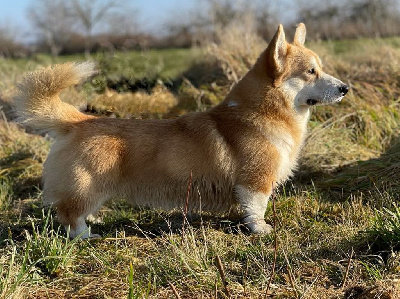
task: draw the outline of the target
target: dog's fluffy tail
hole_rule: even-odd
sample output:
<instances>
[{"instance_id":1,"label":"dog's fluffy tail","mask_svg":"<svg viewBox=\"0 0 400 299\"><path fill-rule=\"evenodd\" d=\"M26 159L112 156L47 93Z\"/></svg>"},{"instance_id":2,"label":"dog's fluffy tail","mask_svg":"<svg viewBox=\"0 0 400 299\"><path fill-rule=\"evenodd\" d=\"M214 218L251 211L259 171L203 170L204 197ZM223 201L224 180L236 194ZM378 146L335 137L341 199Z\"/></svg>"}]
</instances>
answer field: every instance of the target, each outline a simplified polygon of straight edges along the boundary
<instances>
[{"instance_id":1,"label":"dog's fluffy tail","mask_svg":"<svg viewBox=\"0 0 400 299\"><path fill-rule=\"evenodd\" d=\"M67 63L45 68L35 71L27 73L18 86L18 93L14 100L14 104L21 121L34 128L54 131L57 133L66 133L77 123L88 119L92 117L79 112L76 108L69 104L62 102L58 96L63 89L76 84L94 74L94 64L89 62L82 63Z\"/></svg>"}]
</instances>

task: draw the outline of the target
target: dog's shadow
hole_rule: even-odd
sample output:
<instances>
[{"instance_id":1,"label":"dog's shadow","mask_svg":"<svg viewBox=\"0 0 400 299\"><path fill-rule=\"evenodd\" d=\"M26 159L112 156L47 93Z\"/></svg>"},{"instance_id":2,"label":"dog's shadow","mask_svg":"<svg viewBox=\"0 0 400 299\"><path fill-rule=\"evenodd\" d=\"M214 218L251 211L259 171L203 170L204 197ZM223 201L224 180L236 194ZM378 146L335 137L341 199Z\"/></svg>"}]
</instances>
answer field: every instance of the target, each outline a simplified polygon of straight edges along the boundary
<instances>
[{"instance_id":1,"label":"dog's shadow","mask_svg":"<svg viewBox=\"0 0 400 299\"><path fill-rule=\"evenodd\" d=\"M239 234L237 233L250 234L247 228L238 217L218 216L207 213L192 213L185 216L182 212L177 210L168 212L148 208L134 207L117 200L118 209L113 203L107 204L110 208L105 211L101 210L98 217L89 222L92 232L98 234L111 237L122 233L123 234L129 236L147 237L154 238L167 234L182 234L182 230L198 230L204 228L210 228L218 230L228 234Z\"/></svg>"},{"instance_id":2,"label":"dog's shadow","mask_svg":"<svg viewBox=\"0 0 400 299\"><path fill-rule=\"evenodd\" d=\"M295 176L293 180L295 183L304 186L310 186L314 187L328 195L330 201L341 201L346 200L353 195L368 194L374 194L378 193L382 194L387 193L394 197L400 196L400 136L392 139L386 151L378 157L371 159L357 162L337 168L335 171L313 171L304 166L300 170Z\"/></svg>"}]
</instances>

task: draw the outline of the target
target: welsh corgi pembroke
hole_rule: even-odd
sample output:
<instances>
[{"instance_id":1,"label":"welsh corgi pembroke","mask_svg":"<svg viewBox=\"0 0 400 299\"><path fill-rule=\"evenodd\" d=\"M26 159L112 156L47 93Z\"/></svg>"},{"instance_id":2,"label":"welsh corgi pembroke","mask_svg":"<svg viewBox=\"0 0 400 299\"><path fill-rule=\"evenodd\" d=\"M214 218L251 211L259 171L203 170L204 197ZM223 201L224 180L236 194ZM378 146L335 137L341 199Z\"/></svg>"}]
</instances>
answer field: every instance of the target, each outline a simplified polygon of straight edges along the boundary
<instances>
[{"instance_id":1,"label":"welsh corgi pembroke","mask_svg":"<svg viewBox=\"0 0 400 299\"><path fill-rule=\"evenodd\" d=\"M348 88L343 82L323 72L319 57L304 46L306 31L304 24L298 24L293 43L287 43L282 25L278 29L268 46L245 76L236 84L222 102L208 111L187 114L175 119L155 120L116 119L87 115L59 99L58 94L65 88L76 84L93 74L95 66L91 63L66 63L28 73L19 85L19 92L15 99L15 106L22 120L29 126L50 131L56 136L43 170L43 181L44 203L54 205L60 223L70 229L70 237L92 238L85 220L87 216L95 212L107 201L114 198L123 198L135 205L171 209L185 207L189 177L191 181L191 191L188 200L188 210L200 210L218 213L224 213L232 209L237 209L251 233L269 233L273 228L264 221L264 216L272 188L287 180L295 168L306 133L311 105L338 103L348 92Z\"/></svg>"}]
</instances>

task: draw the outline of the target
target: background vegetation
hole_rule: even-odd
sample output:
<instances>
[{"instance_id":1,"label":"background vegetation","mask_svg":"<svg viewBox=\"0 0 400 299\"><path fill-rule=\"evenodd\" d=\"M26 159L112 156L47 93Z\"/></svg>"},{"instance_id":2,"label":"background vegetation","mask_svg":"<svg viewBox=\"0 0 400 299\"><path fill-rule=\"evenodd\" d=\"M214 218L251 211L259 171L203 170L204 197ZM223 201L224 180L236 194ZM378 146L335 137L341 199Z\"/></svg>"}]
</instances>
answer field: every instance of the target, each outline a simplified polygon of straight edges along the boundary
<instances>
[{"instance_id":1,"label":"background vegetation","mask_svg":"<svg viewBox=\"0 0 400 299\"><path fill-rule=\"evenodd\" d=\"M338 1L328 0L323 2L316 0L284 0L279 2L271 0L199 0L191 8L183 9L174 7L172 2L170 8L154 30L150 31L146 26L149 21L140 16L140 6L147 4L125 0L34 0L26 11L21 13L25 15L31 26L27 42L22 37L22 28L12 20L0 23L0 56L11 57L30 57L36 53L49 53L54 56L85 52L86 58L90 52L139 49L188 48L195 46L203 46L218 39L218 32L228 27L235 19L242 23L244 19L251 22L258 35L265 40L270 40L278 24L283 23L288 33L293 34L296 23L307 22L308 40L323 40L366 37L370 38L396 36L400 34L400 0L358 0Z\"/></svg>"},{"instance_id":2,"label":"background vegetation","mask_svg":"<svg viewBox=\"0 0 400 299\"><path fill-rule=\"evenodd\" d=\"M118 50L80 53L66 56L35 53L16 59L0 58L0 298L226 298L264 298L271 279L268 295L277 298L400 298L400 209L398 201L400 190L399 98L400 94L400 37L327 40L317 38L306 45L320 55L326 72L339 78L352 88L340 104L313 108L307 141L302 153L300 166L293 179L275 193L276 218L270 206L265 216L268 223L277 223L276 235L260 236L249 235L240 223L220 216L204 214L192 215L187 222L181 211L156 211L127 206L122 200L108 203L91 221L92 231L101 234L104 238L88 241L70 240L54 217L52 210L43 208L40 180L42 166L52 142L46 134L27 130L17 124L11 107L16 84L25 72L55 63L93 59L99 67L99 74L84 84L67 90L62 95L62 99L88 112L105 117L136 118L172 118L191 111L203 111L221 101L235 82L246 72L266 45L265 37L276 29L276 25L264 27L269 33L260 30L261 12L240 14L238 6L232 6L232 17L225 21L218 11L229 12L229 1L209 1L219 25L212 28L201 47L142 50ZM313 37L313 32L326 33L313 16L306 24ZM328 17L325 24L339 22L339 18ZM379 25L380 36L391 35ZM275 273L273 263L275 251L277 255ZM327 3L317 5L322 9L328 7ZM286 26L289 39L292 27ZM377 5L386 1L368 1ZM339 33L338 27L333 27L331 32Z\"/></svg>"}]
</instances>

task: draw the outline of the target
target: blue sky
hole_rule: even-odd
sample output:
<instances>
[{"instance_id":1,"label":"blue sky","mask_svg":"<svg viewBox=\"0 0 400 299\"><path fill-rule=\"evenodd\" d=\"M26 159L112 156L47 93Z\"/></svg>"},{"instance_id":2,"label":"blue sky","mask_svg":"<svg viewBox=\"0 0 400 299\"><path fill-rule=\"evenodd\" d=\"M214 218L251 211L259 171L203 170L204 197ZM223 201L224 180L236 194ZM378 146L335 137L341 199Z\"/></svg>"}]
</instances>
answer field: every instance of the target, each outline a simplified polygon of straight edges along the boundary
<instances>
[{"instance_id":1,"label":"blue sky","mask_svg":"<svg viewBox=\"0 0 400 299\"><path fill-rule=\"evenodd\" d=\"M168 18L169 15L179 16L180 13L183 14L196 4L196 0L125 0L126 3L132 8L138 11L138 15L141 29L154 33L162 29L163 25ZM34 32L27 16L27 10L35 0L16 0L12 1L6 0L0 0L0 27L14 28L14 31L18 32L18 39L25 39L30 36Z\"/></svg>"},{"instance_id":2,"label":"blue sky","mask_svg":"<svg viewBox=\"0 0 400 299\"><path fill-rule=\"evenodd\" d=\"M30 26L28 21L26 17L27 6L33 0L16 0L14 1L0 0L0 26L7 26L19 28L22 28L24 32L28 30Z\"/></svg>"}]
</instances>

